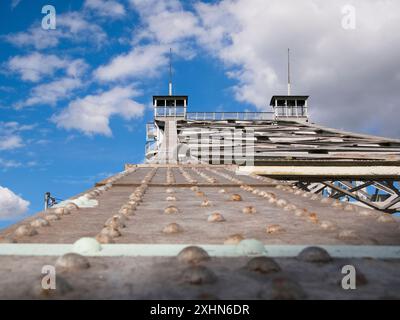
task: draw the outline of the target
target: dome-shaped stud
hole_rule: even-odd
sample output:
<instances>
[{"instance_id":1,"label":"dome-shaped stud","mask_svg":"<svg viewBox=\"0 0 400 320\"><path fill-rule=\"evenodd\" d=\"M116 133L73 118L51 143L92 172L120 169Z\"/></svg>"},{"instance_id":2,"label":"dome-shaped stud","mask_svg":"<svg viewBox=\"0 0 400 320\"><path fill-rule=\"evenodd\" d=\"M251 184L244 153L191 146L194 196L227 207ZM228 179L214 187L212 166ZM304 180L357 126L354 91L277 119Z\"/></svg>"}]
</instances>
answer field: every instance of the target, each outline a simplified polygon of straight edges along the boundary
<instances>
[{"instance_id":1,"label":"dome-shaped stud","mask_svg":"<svg viewBox=\"0 0 400 320\"><path fill-rule=\"evenodd\" d=\"M254 239L243 239L237 246L237 251L240 255L253 256L261 256L265 254L265 250L264 245L261 241Z\"/></svg>"},{"instance_id":2,"label":"dome-shaped stud","mask_svg":"<svg viewBox=\"0 0 400 320\"><path fill-rule=\"evenodd\" d=\"M269 298L275 300L302 300L306 298L306 294L300 285L295 281L285 277L280 277L272 280L272 289L271 294Z\"/></svg>"},{"instance_id":3,"label":"dome-shaped stud","mask_svg":"<svg viewBox=\"0 0 400 320\"><path fill-rule=\"evenodd\" d=\"M358 236L355 230L347 229L345 230L343 230L338 233L338 238L342 240L354 240L358 239Z\"/></svg>"},{"instance_id":4,"label":"dome-shaped stud","mask_svg":"<svg viewBox=\"0 0 400 320\"><path fill-rule=\"evenodd\" d=\"M313 223L318 223L319 221L318 217L316 213L312 212L313 213L309 213L308 216L309 221L311 221Z\"/></svg>"},{"instance_id":5,"label":"dome-shaped stud","mask_svg":"<svg viewBox=\"0 0 400 320\"><path fill-rule=\"evenodd\" d=\"M175 223L171 223L169 224L162 229L163 233L170 234L174 234L183 232L183 229L179 224Z\"/></svg>"},{"instance_id":6,"label":"dome-shaped stud","mask_svg":"<svg viewBox=\"0 0 400 320\"><path fill-rule=\"evenodd\" d=\"M356 209L353 205L349 204L345 205L344 204L343 210L346 211L356 211Z\"/></svg>"},{"instance_id":7,"label":"dome-shaped stud","mask_svg":"<svg viewBox=\"0 0 400 320\"><path fill-rule=\"evenodd\" d=\"M277 206L282 208L286 206L288 203L285 199L280 199L276 201L276 204Z\"/></svg>"},{"instance_id":8,"label":"dome-shaped stud","mask_svg":"<svg viewBox=\"0 0 400 320\"><path fill-rule=\"evenodd\" d=\"M377 218L378 223L379 222L384 223L396 222L396 219L392 216L389 214L383 214L381 215Z\"/></svg>"},{"instance_id":9,"label":"dome-shaped stud","mask_svg":"<svg viewBox=\"0 0 400 320\"><path fill-rule=\"evenodd\" d=\"M204 266L190 266L183 271L181 276L182 282L194 285L210 284L215 282L217 279L216 275L209 269Z\"/></svg>"},{"instance_id":10,"label":"dome-shaped stud","mask_svg":"<svg viewBox=\"0 0 400 320\"><path fill-rule=\"evenodd\" d=\"M177 200L175 196L167 196L166 199L166 201L176 201Z\"/></svg>"},{"instance_id":11,"label":"dome-shaped stud","mask_svg":"<svg viewBox=\"0 0 400 320\"><path fill-rule=\"evenodd\" d=\"M67 253L57 259L56 263L56 267L68 271L73 271L82 270L90 268L90 264L87 258L79 254L75 253Z\"/></svg>"},{"instance_id":12,"label":"dome-shaped stud","mask_svg":"<svg viewBox=\"0 0 400 320\"><path fill-rule=\"evenodd\" d=\"M95 239L101 244L110 244L115 243L115 242L112 237L107 234L103 234L101 233L97 235L96 235Z\"/></svg>"},{"instance_id":13,"label":"dome-shaped stud","mask_svg":"<svg viewBox=\"0 0 400 320\"><path fill-rule=\"evenodd\" d=\"M129 208L135 208L138 204L137 202L133 200L129 200L126 204Z\"/></svg>"},{"instance_id":14,"label":"dome-shaped stud","mask_svg":"<svg viewBox=\"0 0 400 320\"><path fill-rule=\"evenodd\" d=\"M71 211L78 210L79 210L79 206L76 204L72 202L71 202L65 205L65 207L66 209Z\"/></svg>"},{"instance_id":15,"label":"dome-shaped stud","mask_svg":"<svg viewBox=\"0 0 400 320\"><path fill-rule=\"evenodd\" d=\"M235 201L242 201L242 199L241 195L237 194L232 194L230 198L230 200Z\"/></svg>"},{"instance_id":16,"label":"dome-shaped stud","mask_svg":"<svg viewBox=\"0 0 400 320\"><path fill-rule=\"evenodd\" d=\"M164 211L165 214L174 214L179 213L179 209L178 211L177 207L173 206L169 206L165 208Z\"/></svg>"},{"instance_id":17,"label":"dome-shaped stud","mask_svg":"<svg viewBox=\"0 0 400 320\"><path fill-rule=\"evenodd\" d=\"M337 228L336 224L333 223L333 222L326 220L320 222L320 227L325 230L332 231L336 230Z\"/></svg>"},{"instance_id":18,"label":"dome-shaped stud","mask_svg":"<svg viewBox=\"0 0 400 320\"><path fill-rule=\"evenodd\" d=\"M53 221L60 220L60 216L54 214L50 214L48 215L47 215L43 218L46 219L48 221Z\"/></svg>"},{"instance_id":19,"label":"dome-shaped stud","mask_svg":"<svg viewBox=\"0 0 400 320\"><path fill-rule=\"evenodd\" d=\"M236 245L241 242L241 241L245 239L243 235L241 234L234 234L227 237L224 242L225 245Z\"/></svg>"},{"instance_id":20,"label":"dome-shaped stud","mask_svg":"<svg viewBox=\"0 0 400 320\"><path fill-rule=\"evenodd\" d=\"M260 273L265 274L275 273L281 271L281 269L274 259L267 257L255 257L251 259L250 259L246 265L246 269L256 272Z\"/></svg>"},{"instance_id":21,"label":"dome-shaped stud","mask_svg":"<svg viewBox=\"0 0 400 320\"><path fill-rule=\"evenodd\" d=\"M128 207L122 207L118 212L118 213L123 215L126 216L130 216L134 214L133 209Z\"/></svg>"},{"instance_id":22,"label":"dome-shaped stud","mask_svg":"<svg viewBox=\"0 0 400 320\"><path fill-rule=\"evenodd\" d=\"M336 201L334 199L325 197L326 198L323 198L319 201L323 204L330 204L334 202L332 201Z\"/></svg>"},{"instance_id":23,"label":"dome-shaped stud","mask_svg":"<svg viewBox=\"0 0 400 320\"><path fill-rule=\"evenodd\" d=\"M106 227L102 229L100 233L103 234L105 234L113 238L120 237L121 235L120 231L118 229L107 227Z\"/></svg>"},{"instance_id":24,"label":"dome-shaped stud","mask_svg":"<svg viewBox=\"0 0 400 320\"><path fill-rule=\"evenodd\" d=\"M125 228L126 226L124 222L119 216L115 215L114 216L110 218L105 222L104 226L116 229Z\"/></svg>"},{"instance_id":25,"label":"dome-shaped stud","mask_svg":"<svg viewBox=\"0 0 400 320\"><path fill-rule=\"evenodd\" d=\"M101 251L101 246L99 242L94 238L86 237L84 237L74 242L72 251L75 253L84 254L95 254Z\"/></svg>"},{"instance_id":26,"label":"dome-shaped stud","mask_svg":"<svg viewBox=\"0 0 400 320\"><path fill-rule=\"evenodd\" d=\"M358 211L358 214L361 216L370 217L378 215L372 210L368 209L366 209Z\"/></svg>"},{"instance_id":27,"label":"dome-shaped stud","mask_svg":"<svg viewBox=\"0 0 400 320\"><path fill-rule=\"evenodd\" d=\"M338 200L336 200L332 202L331 206L337 209L342 209L344 208L344 204L340 201Z\"/></svg>"},{"instance_id":28,"label":"dome-shaped stud","mask_svg":"<svg viewBox=\"0 0 400 320\"><path fill-rule=\"evenodd\" d=\"M226 192L226 190L225 189L221 189L217 192L221 194L225 194Z\"/></svg>"},{"instance_id":29,"label":"dome-shaped stud","mask_svg":"<svg viewBox=\"0 0 400 320\"><path fill-rule=\"evenodd\" d=\"M268 225L266 228L266 232L267 234L271 234L282 233L286 231L281 225L277 224L271 224L273 225Z\"/></svg>"},{"instance_id":30,"label":"dome-shaped stud","mask_svg":"<svg viewBox=\"0 0 400 320\"><path fill-rule=\"evenodd\" d=\"M332 259L328 252L324 249L319 247L312 246L304 249L298 254L297 258L302 261L318 263L326 263L332 261Z\"/></svg>"},{"instance_id":31,"label":"dome-shaped stud","mask_svg":"<svg viewBox=\"0 0 400 320\"><path fill-rule=\"evenodd\" d=\"M54 213L57 215L67 215L71 214L71 211L66 208L62 207L59 207L54 209Z\"/></svg>"},{"instance_id":32,"label":"dome-shaped stud","mask_svg":"<svg viewBox=\"0 0 400 320\"><path fill-rule=\"evenodd\" d=\"M30 225L35 228L44 227L50 226L50 224L48 220L42 218L38 218L36 219L32 221L31 221Z\"/></svg>"},{"instance_id":33,"label":"dome-shaped stud","mask_svg":"<svg viewBox=\"0 0 400 320\"><path fill-rule=\"evenodd\" d=\"M220 212L217 212L210 214L207 219L208 222L224 222L225 220L225 219L222 214L218 213Z\"/></svg>"},{"instance_id":34,"label":"dome-shaped stud","mask_svg":"<svg viewBox=\"0 0 400 320\"><path fill-rule=\"evenodd\" d=\"M303 217L307 215L308 213L307 214L307 209L296 209L294 212L295 215L299 217Z\"/></svg>"},{"instance_id":35,"label":"dome-shaped stud","mask_svg":"<svg viewBox=\"0 0 400 320\"><path fill-rule=\"evenodd\" d=\"M170 194L174 193L174 189L170 188L167 188L166 191L166 193Z\"/></svg>"},{"instance_id":36,"label":"dome-shaped stud","mask_svg":"<svg viewBox=\"0 0 400 320\"><path fill-rule=\"evenodd\" d=\"M293 204L288 204L282 208L286 211L295 211L297 208L297 206Z\"/></svg>"},{"instance_id":37,"label":"dome-shaped stud","mask_svg":"<svg viewBox=\"0 0 400 320\"><path fill-rule=\"evenodd\" d=\"M314 194L309 198L312 200L319 200L320 198L320 196L316 194Z\"/></svg>"},{"instance_id":38,"label":"dome-shaped stud","mask_svg":"<svg viewBox=\"0 0 400 320\"><path fill-rule=\"evenodd\" d=\"M255 214L257 211L255 207L251 206L247 206L243 208L242 211L245 214Z\"/></svg>"},{"instance_id":39,"label":"dome-shaped stud","mask_svg":"<svg viewBox=\"0 0 400 320\"><path fill-rule=\"evenodd\" d=\"M178 261L181 262L189 264L197 264L210 260L210 257L207 252L203 248L196 246L188 246L181 250L177 256Z\"/></svg>"},{"instance_id":40,"label":"dome-shaped stud","mask_svg":"<svg viewBox=\"0 0 400 320\"><path fill-rule=\"evenodd\" d=\"M14 235L17 237L18 237L29 236L27 237L33 236L38 234L37 230L29 224L23 224L25 225L21 225L14 231Z\"/></svg>"},{"instance_id":41,"label":"dome-shaped stud","mask_svg":"<svg viewBox=\"0 0 400 320\"><path fill-rule=\"evenodd\" d=\"M196 196L200 197L204 197L205 195L205 193L201 191L197 191L196 194Z\"/></svg>"},{"instance_id":42,"label":"dome-shaped stud","mask_svg":"<svg viewBox=\"0 0 400 320\"><path fill-rule=\"evenodd\" d=\"M208 200L206 199L202 201L201 206L202 207L206 207L211 206L211 202Z\"/></svg>"}]
</instances>

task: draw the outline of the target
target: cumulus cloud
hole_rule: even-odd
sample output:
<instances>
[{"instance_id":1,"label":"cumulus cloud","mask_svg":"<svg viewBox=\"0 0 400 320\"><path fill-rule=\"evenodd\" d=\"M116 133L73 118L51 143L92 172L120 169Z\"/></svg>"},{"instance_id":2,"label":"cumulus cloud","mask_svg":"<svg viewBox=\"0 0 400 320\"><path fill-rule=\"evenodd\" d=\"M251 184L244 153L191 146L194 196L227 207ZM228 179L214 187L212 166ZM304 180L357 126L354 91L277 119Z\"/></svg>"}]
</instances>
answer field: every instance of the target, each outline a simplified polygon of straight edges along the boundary
<instances>
[{"instance_id":1,"label":"cumulus cloud","mask_svg":"<svg viewBox=\"0 0 400 320\"><path fill-rule=\"evenodd\" d=\"M101 81L112 81L143 76L149 77L150 76L154 76L160 67L168 62L167 55L169 49L168 46L156 45L145 45L136 47L126 54L119 55L112 59L107 65L101 66L94 72L96 78Z\"/></svg>"},{"instance_id":2,"label":"cumulus cloud","mask_svg":"<svg viewBox=\"0 0 400 320\"><path fill-rule=\"evenodd\" d=\"M30 203L19 196L9 189L5 187L0 186L0 219L7 219L17 217L27 212Z\"/></svg>"},{"instance_id":3,"label":"cumulus cloud","mask_svg":"<svg viewBox=\"0 0 400 320\"><path fill-rule=\"evenodd\" d=\"M20 108L37 105L46 105L55 106L59 100L69 98L74 90L79 89L82 85L82 81L78 78L70 78L66 77L51 82L42 84L37 86L32 89L32 91L27 99L16 104L16 109Z\"/></svg>"},{"instance_id":4,"label":"cumulus cloud","mask_svg":"<svg viewBox=\"0 0 400 320\"><path fill-rule=\"evenodd\" d=\"M86 0L84 4L84 7L93 11L99 16L115 18L120 18L126 15L125 7L121 4L116 1L110 0Z\"/></svg>"},{"instance_id":5,"label":"cumulus cloud","mask_svg":"<svg viewBox=\"0 0 400 320\"><path fill-rule=\"evenodd\" d=\"M90 95L73 101L69 103L68 107L63 110L59 114L52 116L52 121L56 123L57 127L67 129L76 129L88 135L99 134L107 136L111 136L112 132L109 126L110 118L114 116L121 116L123 119L128 120L142 116L144 111L144 105L132 100L139 93L132 87L116 87L110 90L94 95Z\"/></svg>"},{"instance_id":6,"label":"cumulus cloud","mask_svg":"<svg viewBox=\"0 0 400 320\"><path fill-rule=\"evenodd\" d=\"M9 71L20 75L21 79L25 81L36 82L40 81L44 76L52 76L59 70L65 71L66 75L73 76L73 77L80 76L87 66L85 62L81 59L77 59L73 60L69 59L62 59L54 55L48 55L37 52L34 52L30 54L22 56L15 56L8 60L6 66Z\"/></svg>"},{"instance_id":7,"label":"cumulus cloud","mask_svg":"<svg viewBox=\"0 0 400 320\"><path fill-rule=\"evenodd\" d=\"M286 48L290 47L293 52L293 65L294 94L311 94L311 105L312 119L332 126L358 130L379 126L380 133L396 136L400 136L400 130L393 119L399 119L400 111L394 109L400 98L398 73L397 62L400 51L400 36L392 31L400 27L398 16L400 5L398 1L351 1L356 10L356 30L345 30L342 26L342 7L344 3L320 1L282 1L273 0L231 1L225 0L215 4L199 4L196 8L207 36L219 29L211 44L205 36L199 38L199 42L205 44L224 64L238 83L234 88L237 100L251 103L261 110L265 109L270 96L274 94L285 93L286 67Z\"/></svg>"},{"instance_id":8,"label":"cumulus cloud","mask_svg":"<svg viewBox=\"0 0 400 320\"><path fill-rule=\"evenodd\" d=\"M11 150L25 146L22 137L20 136L21 132L31 130L35 127L34 123L33 125L20 124L14 121L6 122L0 121L0 150ZM3 160L0 164L3 165L6 163Z\"/></svg>"},{"instance_id":9,"label":"cumulus cloud","mask_svg":"<svg viewBox=\"0 0 400 320\"><path fill-rule=\"evenodd\" d=\"M2 171L6 171L11 168L16 168L21 167L22 164L20 162L13 160L9 160L1 158L0 159L0 168Z\"/></svg>"},{"instance_id":10,"label":"cumulus cloud","mask_svg":"<svg viewBox=\"0 0 400 320\"><path fill-rule=\"evenodd\" d=\"M1 137L0 144L0 150L9 150L19 148L23 146L22 138L20 136L16 135L11 135L7 136Z\"/></svg>"},{"instance_id":11,"label":"cumulus cloud","mask_svg":"<svg viewBox=\"0 0 400 320\"><path fill-rule=\"evenodd\" d=\"M54 55L46 55L36 52L28 55L22 56L15 56L10 59L7 63L8 70L15 73L19 74L22 80L34 82L40 81L43 76L51 76L56 70L61 69L66 67L67 62L61 59Z\"/></svg>"},{"instance_id":12,"label":"cumulus cloud","mask_svg":"<svg viewBox=\"0 0 400 320\"><path fill-rule=\"evenodd\" d=\"M355 0L350 3L355 7L356 19L356 29L348 30L342 27L344 2L316 0L295 1L287 0L224 0L216 2L195 2L191 10L183 8L180 1L154 1L130 0L132 7L138 12L142 22L140 32L136 32L136 41L146 39L156 44L195 42L195 50L204 50L211 56L222 62L228 76L237 82L232 88L237 100L251 104L259 110L269 109L268 103L272 94L286 94L286 49L292 48L292 90L294 94L311 94L310 110L313 121L335 127L358 131L367 131L383 135L400 136L400 127L397 123L400 111L396 106L400 100L398 58L400 54L400 34L393 31L400 27L398 16L400 2L393 0L381 1L377 0L369 1Z\"/></svg>"},{"instance_id":13,"label":"cumulus cloud","mask_svg":"<svg viewBox=\"0 0 400 320\"><path fill-rule=\"evenodd\" d=\"M160 43L173 43L180 40L187 39L191 37L199 35L202 31L198 24L199 20L195 14L189 11L184 10L180 2L176 0L168 1L156 1L152 0L148 1L138 0L132 0L131 3L134 9L139 13L143 27L141 31L137 33L135 41L137 41L148 38L155 40Z\"/></svg>"},{"instance_id":14,"label":"cumulus cloud","mask_svg":"<svg viewBox=\"0 0 400 320\"><path fill-rule=\"evenodd\" d=\"M22 132L31 130L35 128L36 124L21 124L15 121L3 122L5 121L0 121L0 150L11 150L23 147L25 145L22 137L21 136ZM5 165L5 161L0 161L0 165ZM12 167L11 165L7 167Z\"/></svg>"},{"instance_id":15,"label":"cumulus cloud","mask_svg":"<svg viewBox=\"0 0 400 320\"><path fill-rule=\"evenodd\" d=\"M26 31L19 32L6 35L3 38L10 43L18 47L33 47L38 50L55 47L60 43L60 40L68 40L72 42L86 42L93 43L99 46L103 44L107 36L100 26L93 22L88 20L84 13L75 11L57 15L57 25L55 30L43 30L39 21L35 23Z\"/></svg>"}]
</instances>

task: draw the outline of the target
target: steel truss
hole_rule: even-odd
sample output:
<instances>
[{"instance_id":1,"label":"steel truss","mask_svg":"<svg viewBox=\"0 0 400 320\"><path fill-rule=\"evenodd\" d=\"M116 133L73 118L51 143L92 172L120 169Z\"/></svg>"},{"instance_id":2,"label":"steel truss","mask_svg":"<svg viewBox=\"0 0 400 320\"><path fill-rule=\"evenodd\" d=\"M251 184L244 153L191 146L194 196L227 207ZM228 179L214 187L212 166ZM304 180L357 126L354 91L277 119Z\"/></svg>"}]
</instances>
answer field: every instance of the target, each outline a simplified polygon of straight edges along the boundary
<instances>
[{"instance_id":1,"label":"steel truss","mask_svg":"<svg viewBox=\"0 0 400 320\"><path fill-rule=\"evenodd\" d=\"M315 179L309 180L296 181L294 184L298 187L304 190L343 201L348 201L389 213L393 213L400 212L400 180L384 179L376 181L377 180L336 180Z\"/></svg>"}]
</instances>

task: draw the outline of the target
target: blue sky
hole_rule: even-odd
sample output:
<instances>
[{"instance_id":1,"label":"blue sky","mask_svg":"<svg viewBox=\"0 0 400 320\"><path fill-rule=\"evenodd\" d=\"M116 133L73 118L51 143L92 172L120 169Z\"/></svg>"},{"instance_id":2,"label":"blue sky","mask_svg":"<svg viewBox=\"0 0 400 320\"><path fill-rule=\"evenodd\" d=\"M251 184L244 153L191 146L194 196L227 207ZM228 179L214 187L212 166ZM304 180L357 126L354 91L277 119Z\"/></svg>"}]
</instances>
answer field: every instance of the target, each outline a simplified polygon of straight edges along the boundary
<instances>
[{"instance_id":1,"label":"blue sky","mask_svg":"<svg viewBox=\"0 0 400 320\"><path fill-rule=\"evenodd\" d=\"M104 0L50 0L43 1L11 0L0 2L0 186L7 205L0 216L0 227L42 209L44 192L49 191L62 200L80 192L106 176L122 170L124 163L141 163L144 157L145 123L152 119L151 95L167 93L169 47L173 47L174 93L189 95L189 109L193 111L250 110L266 110L271 95L285 93L286 48L290 46L293 53L293 93L311 94L311 112L313 120L335 127L399 138L398 111L400 72L398 66L399 47L398 20L399 4L395 1L372 1L366 4L362 1L350 1L357 13L357 28L350 30L343 28L342 22L346 1L278 1L244 0L230 1L126 0L122 1ZM42 7L48 4L56 7L56 30L41 29ZM382 112L376 115L377 104Z\"/></svg>"}]
</instances>

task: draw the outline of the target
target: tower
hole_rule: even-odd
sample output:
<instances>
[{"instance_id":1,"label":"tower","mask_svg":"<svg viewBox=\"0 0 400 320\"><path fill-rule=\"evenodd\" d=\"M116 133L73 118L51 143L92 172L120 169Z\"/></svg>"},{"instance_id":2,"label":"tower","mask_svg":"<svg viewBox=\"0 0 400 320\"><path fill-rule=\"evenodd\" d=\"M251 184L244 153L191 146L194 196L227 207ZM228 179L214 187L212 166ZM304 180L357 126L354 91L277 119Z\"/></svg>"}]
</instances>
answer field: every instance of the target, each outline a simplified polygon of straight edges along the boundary
<instances>
[{"instance_id":1,"label":"tower","mask_svg":"<svg viewBox=\"0 0 400 320\"><path fill-rule=\"evenodd\" d=\"M274 116L275 120L286 120L300 122L308 122L308 100L309 96L301 95L291 96L291 86L290 63L290 49L288 49L287 54L287 95L274 95L271 99L270 104L274 111Z\"/></svg>"}]
</instances>

